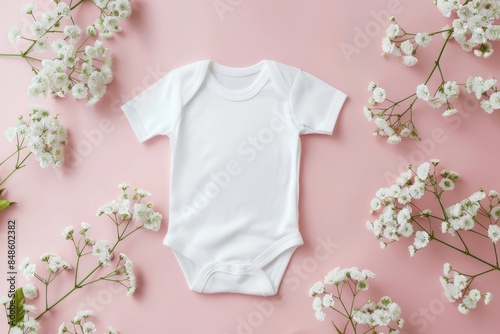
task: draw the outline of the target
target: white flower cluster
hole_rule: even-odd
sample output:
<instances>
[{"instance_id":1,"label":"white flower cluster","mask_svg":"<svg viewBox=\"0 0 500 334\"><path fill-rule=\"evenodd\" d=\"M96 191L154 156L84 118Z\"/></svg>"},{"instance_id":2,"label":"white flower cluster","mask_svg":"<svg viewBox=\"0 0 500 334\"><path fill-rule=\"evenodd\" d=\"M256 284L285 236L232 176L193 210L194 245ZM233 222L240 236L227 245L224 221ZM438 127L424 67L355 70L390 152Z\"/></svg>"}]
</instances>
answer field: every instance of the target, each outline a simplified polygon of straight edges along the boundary
<instances>
[{"instance_id":1,"label":"white flower cluster","mask_svg":"<svg viewBox=\"0 0 500 334\"><path fill-rule=\"evenodd\" d=\"M12 43L17 44L22 40L32 41L32 45L25 51L19 54L29 62L35 74L27 91L30 97L45 96L49 93L54 96L65 97L70 91L75 99L88 99L88 105L92 106L100 100L106 92L107 86L113 80L111 55L108 48L100 40L96 40L94 45L87 45L88 38L81 42L84 32L79 26L74 23L73 12L82 2L72 7L63 1L53 1L58 4L54 9L43 12L35 16L36 6L30 3L23 7L22 12L27 14L34 19L31 29L31 36L22 36L19 27L13 27L8 34L8 38ZM131 10L130 0L95 0L91 2L99 8L100 16L93 24L86 29L87 37L96 37L99 31L99 36L107 38L112 36L112 33L121 31L119 23L131 15ZM44 54L50 47L55 55L53 59L37 59L27 55L32 51ZM41 68L34 67L30 60L40 60ZM60 36L53 41L49 40L49 34ZM67 21L67 25L62 27L63 21Z\"/></svg>"},{"instance_id":2,"label":"white flower cluster","mask_svg":"<svg viewBox=\"0 0 500 334\"><path fill-rule=\"evenodd\" d=\"M75 334L79 334L78 330L79 328L82 334L94 334L97 330L95 324L88 319L95 314L90 310L82 310L77 312L77 314L71 321L72 326L75 332L68 329L67 324L63 323L59 326L57 334L63 334L68 333ZM117 330L111 327L110 326L105 334L118 334Z\"/></svg>"},{"instance_id":3,"label":"white flower cluster","mask_svg":"<svg viewBox=\"0 0 500 334\"><path fill-rule=\"evenodd\" d=\"M418 63L418 59L414 56L418 47L427 47L432 40L432 34L424 33L417 33L411 38L406 38L407 35L405 31L401 29L399 25L395 21L393 16L390 21L393 21L386 30L386 35L382 40L382 46L383 56L390 54L402 58L402 62L405 66L410 67L414 66Z\"/></svg>"},{"instance_id":4,"label":"white flower cluster","mask_svg":"<svg viewBox=\"0 0 500 334\"><path fill-rule=\"evenodd\" d=\"M475 226L475 222L477 218L477 213L481 206L480 202L486 197L485 191L481 190L472 195L468 198L463 200L459 203L453 205L446 209L448 220L443 222L442 223L442 232L454 235L457 231L464 230L472 230Z\"/></svg>"},{"instance_id":5,"label":"white flower cluster","mask_svg":"<svg viewBox=\"0 0 500 334\"><path fill-rule=\"evenodd\" d=\"M390 123L390 116L386 119L383 112L375 115L374 109L382 109L373 107L386 101L386 93L384 89L373 82L370 82L368 86L368 91L372 92L372 96L368 98L368 104L372 107L364 107L364 114L368 121L374 121L377 126L377 129L374 135L381 136L388 136L387 142L390 144L399 144L403 138L408 137L414 139L418 139L418 134L409 128L412 127L411 122L402 123L400 119L394 123Z\"/></svg>"},{"instance_id":6,"label":"white flower cluster","mask_svg":"<svg viewBox=\"0 0 500 334\"><path fill-rule=\"evenodd\" d=\"M19 117L17 125L6 130L5 135L10 142L15 138L21 139L26 141L26 146L34 153L42 168L53 166L60 167L64 162L64 154L63 147L67 142L67 131L57 117L52 115L48 110L40 106L32 105L31 108L30 119L26 120L23 116Z\"/></svg>"},{"instance_id":7,"label":"white flower cluster","mask_svg":"<svg viewBox=\"0 0 500 334\"><path fill-rule=\"evenodd\" d=\"M47 270L51 272L51 273L55 273L60 270L68 270L72 269L71 265L63 259L60 255L53 253L44 253L40 258L41 261L47 263Z\"/></svg>"},{"instance_id":8,"label":"white flower cluster","mask_svg":"<svg viewBox=\"0 0 500 334\"><path fill-rule=\"evenodd\" d=\"M370 327L379 326L390 326L391 321L395 321L401 329L404 325L404 321L401 317L402 309L397 303L393 302L391 298L387 296L384 296L376 303L372 301L368 301L359 309L353 314L353 319L356 323L369 325ZM398 334L400 330L390 328L388 333L393 334Z\"/></svg>"},{"instance_id":9,"label":"white flower cluster","mask_svg":"<svg viewBox=\"0 0 500 334\"><path fill-rule=\"evenodd\" d=\"M91 26L87 27L87 31L90 36L95 36L99 31L99 36L106 38L111 37L113 33L122 31L122 29L119 25L120 22L126 19L131 15L132 11L130 0L91 0L95 5L101 9L101 16Z\"/></svg>"},{"instance_id":10,"label":"white flower cluster","mask_svg":"<svg viewBox=\"0 0 500 334\"><path fill-rule=\"evenodd\" d=\"M26 299L33 299L37 298L38 294L38 290L37 287L30 283L28 283L23 287L22 288L23 294Z\"/></svg>"},{"instance_id":11,"label":"white flower cluster","mask_svg":"<svg viewBox=\"0 0 500 334\"><path fill-rule=\"evenodd\" d=\"M496 244L500 238L500 228L497 224L500 218L500 200L497 191L493 190L487 195L483 190L479 190L466 199L453 205L446 209L448 220L442 222L442 232L455 235L457 231L465 230L464 231L472 230L475 226L478 219L478 211L482 208L481 201L487 198L490 205L490 210L489 215L492 219L487 232L491 241Z\"/></svg>"},{"instance_id":12,"label":"white flower cluster","mask_svg":"<svg viewBox=\"0 0 500 334\"><path fill-rule=\"evenodd\" d=\"M449 263L445 263L443 267L443 275L439 278L446 297L450 302L460 301L462 302L458 305L458 309L461 313L465 314L469 313L469 310L476 308L478 302L482 299L484 300L484 304L487 305L491 302L493 295L489 292L482 295L478 289L469 289L473 279L469 279L464 275L456 271L454 271Z\"/></svg>"},{"instance_id":13,"label":"white flower cluster","mask_svg":"<svg viewBox=\"0 0 500 334\"><path fill-rule=\"evenodd\" d=\"M78 51L73 44L68 44L66 40L62 39L58 39L52 43L52 48L57 57L54 60L46 59L41 60L42 67L32 79L31 84L28 89L28 96L35 97L46 94L50 91L54 95L61 97L65 97L70 91L75 99L81 99L88 98L88 105L91 106L98 102L106 92L108 84L112 82L113 76L111 68L112 64L111 56L109 50L101 41L97 40L93 46L87 45L81 58L77 55ZM79 74L77 79L75 72Z\"/></svg>"},{"instance_id":14,"label":"white flower cluster","mask_svg":"<svg viewBox=\"0 0 500 334\"><path fill-rule=\"evenodd\" d=\"M113 200L98 209L97 215L100 216L105 214L108 215L119 216L123 219L134 219L139 222L141 222L144 229L151 230L157 232L160 228L163 217L160 213L153 210L153 204L149 202L145 204L141 203L142 199L151 195L149 192L141 189L135 188L133 190L132 200L130 200L130 196L127 192L129 186L126 184L120 184L119 187L123 190L123 194L119 196L117 200ZM131 211L130 209L131 203L133 207Z\"/></svg>"},{"instance_id":15,"label":"white flower cluster","mask_svg":"<svg viewBox=\"0 0 500 334\"><path fill-rule=\"evenodd\" d=\"M356 286L352 290L355 298L356 294L354 291L367 291L369 286L366 281L370 278L374 278L375 274L371 271L367 269L361 270L355 267L347 268L336 267L327 274L323 281L316 282L310 289L308 295L314 298L312 304L316 319L323 322L326 316L324 309L335 309L335 298L340 301L341 295L335 295L327 291L327 286L333 285L337 287L341 284L347 284L352 283ZM378 303L370 301L365 302L360 308L354 310L352 316L356 324L368 325L372 328L379 326L389 326L391 321L395 321L401 329L405 321L401 317L401 308L388 297L382 297ZM389 333L397 334L399 331L389 327Z\"/></svg>"},{"instance_id":16,"label":"white flower cluster","mask_svg":"<svg viewBox=\"0 0 500 334\"><path fill-rule=\"evenodd\" d=\"M415 94L420 99L424 101L433 108L436 109L441 107L446 104L448 108L443 112L442 116L447 117L451 116L457 113L459 111L451 106L451 101L459 97L460 95L460 89L458 84L454 81L448 81L440 85L435 94L431 94L427 85L425 84L421 84L417 86Z\"/></svg>"},{"instance_id":17,"label":"white flower cluster","mask_svg":"<svg viewBox=\"0 0 500 334\"><path fill-rule=\"evenodd\" d=\"M452 36L461 46L467 52L473 51L476 56L487 58L494 52L491 42L500 40L500 25L494 23L500 18L500 3L495 0L481 0L465 1L462 5L462 1L448 0L437 0L436 4L441 13L446 17L450 17L452 13L456 13L457 18L453 20L452 27L453 29Z\"/></svg>"},{"instance_id":18,"label":"white flower cluster","mask_svg":"<svg viewBox=\"0 0 500 334\"><path fill-rule=\"evenodd\" d=\"M430 240L428 233L424 231L415 231L412 224L413 220L423 215L430 214L430 211L412 215L413 208L409 205L412 200L417 200L423 197L426 191L426 187L434 177L430 172L431 163L425 162L419 166L415 172L410 167L407 171L402 173L394 185L379 189L370 204L370 213L375 213L381 211L379 217L372 222L367 220L366 227L378 238L383 238L388 241L381 242L381 247L385 248L388 242L398 241L402 237L409 238L414 236L413 244L409 248L410 255L413 256L417 250L426 247ZM440 162L434 159L431 164L435 166Z\"/></svg>"},{"instance_id":19,"label":"white flower cluster","mask_svg":"<svg viewBox=\"0 0 500 334\"><path fill-rule=\"evenodd\" d=\"M496 110L500 109L500 93L497 86L497 79L492 78L485 80L481 77L474 77L472 76L467 79L465 86L469 94L473 93L477 99L481 101L480 105L483 110L490 114ZM487 99L483 99L484 96Z\"/></svg>"},{"instance_id":20,"label":"white flower cluster","mask_svg":"<svg viewBox=\"0 0 500 334\"><path fill-rule=\"evenodd\" d=\"M126 277L130 284L131 285L127 287L127 296L130 296L135 292L136 288L136 278L133 269L133 263L124 253L120 253L120 257L119 255L120 261L124 262L122 266L118 267L118 269L117 269L119 273L124 273Z\"/></svg>"},{"instance_id":21,"label":"white flower cluster","mask_svg":"<svg viewBox=\"0 0 500 334\"><path fill-rule=\"evenodd\" d=\"M101 240L96 241L94 245L93 244L92 254L97 257L98 257L98 260L102 266L109 266L112 255L108 242L105 240L101 239Z\"/></svg>"},{"instance_id":22,"label":"white flower cluster","mask_svg":"<svg viewBox=\"0 0 500 334\"><path fill-rule=\"evenodd\" d=\"M19 271L21 271L24 277L27 281L31 280L35 275L36 268L36 264L32 262L30 258L26 257L21 262L19 266Z\"/></svg>"},{"instance_id":23,"label":"white flower cluster","mask_svg":"<svg viewBox=\"0 0 500 334\"><path fill-rule=\"evenodd\" d=\"M45 253L40 256L40 261L47 263L46 269L51 273L55 273L61 270L68 270L72 269L71 265L66 261L59 255L54 253ZM24 278L29 282L35 275L36 265L31 259L27 257L22 260L19 266L19 270L23 273Z\"/></svg>"}]
</instances>

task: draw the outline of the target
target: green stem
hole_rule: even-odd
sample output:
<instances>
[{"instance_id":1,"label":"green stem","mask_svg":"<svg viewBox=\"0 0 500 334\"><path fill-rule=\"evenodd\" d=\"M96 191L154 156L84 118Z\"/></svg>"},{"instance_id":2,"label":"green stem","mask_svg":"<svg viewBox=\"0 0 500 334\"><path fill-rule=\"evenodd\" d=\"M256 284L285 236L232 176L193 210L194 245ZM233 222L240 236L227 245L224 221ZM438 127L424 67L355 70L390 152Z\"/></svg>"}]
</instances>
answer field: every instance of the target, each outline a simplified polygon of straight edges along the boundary
<instances>
[{"instance_id":1,"label":"green stem","mask_svg":"<svg viewBox=\"0 0 500 334\"><path fill-rule=\"evenodd\" d=\"M47 308L40 314L34 319L37 320L57 305L68 296L80 287L75 286L70 290L63 296L53 304L49 307L45 307Z\"/></svg>"},{"instance_id":2,"label":"green stem","mask_svg":"<svg viewBox=\"0 0 500 334\"><path fill-rule=\"evenodd\" d=\"M70 10L73 10L81 4L87 0L80 0L80 1L71 7L70 6Z\"/></svg>"},{"instance_id":3,"label":"green stem","mask_svg":"<svg viewBox=\"0 0 500 334\"><path fill-rule=\"evenodd\" d=\"M16 150L16 151L3 160L0 164L0 166L1 166L12 157L18 153L18 150Z\"/></svg>"},{"instance_id":4,"label":"green stem","mask_svg":"<svg viewBox=\"0 0 500 334\"><path fill-rule=\"evenodd\" d=\"M451 29L450 28L449 33L440 51L439 55L431 72L427 78L424 84L426 84L429 82L433 75L436 69L437 68L438 68L441 59L445 49L452 35L453 29Z\"/></svg>"},{"instance_id":5,"label":"green stem","mask_svg":"<svg viewBox=\"0 0 500 334\"><path fill-rule=\"evenodd\" d=\"M459 248L448 243L438 238L434 237L433 236L433 240L435 240L440 243L453 249L463 254L471 257L491 267L495 270L500 270L500 268L496 265L486 261L474 255L467 251L460 249Z\"/></svg>"},{"instance_id":6,"label":"green stem","mask_svg":"<svg viewBox=\"0 0 500 334\"><path fill-rule=\"evenodd\" d=\"M24 157L20 163L19 162L20 151L17 152L19 152L18 157L18 162L13 170L0 182L0 186L1 186L17 171L25 166L23 164L28 158L32 153L33 152L30 152Z\"/></svg>"},{"instance_id":7,"label":"green stem","mask_svg":"<svg viewBox=\"0 0 500 334\"><path fill-rule=\"evenodd\" d=\"M99 264L87 275L79 282L75 284L73 288L71 289L65 294L50 306L46 308L43 312L36 317L35 320L39 319L41 317L57 305L63 300L76 290L86 285L88 285L84 282L93 275L96 271L102 267L102 266L103 265ZM118 240L113 246L110 250L110 253L112 253L116 247L117 247L121 240ZM100 280L96 280L94 283Z\"/></svg>"},{"instance_id":8,"label":"green stem","mask_svg":"<svg viewBox=\"0 0 500 334\"><path fill-rule=\"evenodd\" d=\"M23 55L21 54L0 54L0 56L5 57L23 57Z\"/></svg>"}]
</instances>

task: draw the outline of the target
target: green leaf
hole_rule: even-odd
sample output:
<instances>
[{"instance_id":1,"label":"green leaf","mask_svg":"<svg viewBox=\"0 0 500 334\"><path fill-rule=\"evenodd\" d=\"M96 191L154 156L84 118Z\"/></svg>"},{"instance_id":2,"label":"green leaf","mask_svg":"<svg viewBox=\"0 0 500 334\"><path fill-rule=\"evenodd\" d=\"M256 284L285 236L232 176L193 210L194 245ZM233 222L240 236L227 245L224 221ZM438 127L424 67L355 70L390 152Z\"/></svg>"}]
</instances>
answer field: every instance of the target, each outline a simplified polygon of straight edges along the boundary
<instances>
[{"instance_id":1,"label":"green leaf","mask_svg":"<svg viewBox=\"0 0 500 334\"><path fill-rule=\"evenodd\" d=\"M13 321L15 322L9 322L9 326L13 327L24 321L25 312L24 308L25 300L24 294L22 288L18 288L16 291L12 302L14 302L14 319L9 318L9 321L15 320Z\"/></svg>"},{"instance_id":2,"label":"green leaf","mask_svg":"<svg viewBox=\"0 0 500 334\"><path fill-rule=\"evenodd\" d=\"M1 211L7 208L11 205L11 202L7 201L9 200L1 199L0 202L0 211Z\"/></svg>"}]
</instances>

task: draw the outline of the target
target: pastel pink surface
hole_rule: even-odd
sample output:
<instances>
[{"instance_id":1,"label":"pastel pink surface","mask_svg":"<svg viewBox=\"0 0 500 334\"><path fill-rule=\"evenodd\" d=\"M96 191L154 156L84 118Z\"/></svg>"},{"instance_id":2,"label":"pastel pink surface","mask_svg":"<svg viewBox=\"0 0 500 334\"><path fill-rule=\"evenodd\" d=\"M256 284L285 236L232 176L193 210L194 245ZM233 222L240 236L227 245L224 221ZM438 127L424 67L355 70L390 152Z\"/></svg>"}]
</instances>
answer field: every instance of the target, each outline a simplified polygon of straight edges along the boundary
<instances>
[{"instance_id":1,"label":"pastel pink surface","mask_svg":"<svg viewBox=\"0 0 500 334\"><path fill-rule=\"evenodd\" d=\"M438 280L445 260L466 267L471 265L455 254L435 245L421 251L413 258L409 257L405 240L382 251L377 241L365 228L370 201L377 188L389 185L388 179L409 162L416 164L432 158L440 158L444 168L456 170L463 176L448 205L468 196L480 186L487 190L498 188L496 144L500 125L500 114L488 115L475 104L450 121L443 120L438 111L423 106L417 110L415 118L424 141L391 146L371 135L374 125L366 122L362 110L368 96L366 88L370 81L375 81L396 97L406 94L424 80L438 50L440 41L421 53L420 63L413 69L405 69L397 59L381 59L380 42L388 23L385 14L390 13L415 30L437 30L450 22L437 11L431 1L379 0L360 2L262 0L220 1L149 1L133 0L133 16L123 26L123 31L108 42L114 55L114 79L105 98L93 109L73 100L29 99L25 92L32 76L26 64L17 59L0 59L0 89L3 99L2 130L15 123L18 115L27 113L28 103L41 103L57 114L69 130L68 165L60 171L39 168L34 159L7 183L9 198L21 204L1 214L0 229L4 242L6 220L13 217L19 222L18 261L27 256L36 259L44 252L56 252L69 258L74 254L71 245L60 236L64 227L86 221L92 224L94 236L111 236L112 227L106 219L94 216L97 208L118 195L117 184L124 182L151 191L153 202L166 218L159 233L141 233L124 245L123 251L133 260L138 278L138 292L132 297L106 283L89 287L72 295L42 320L42 333L56 332L60 323L71 319L79 309L93 309L98 316L94 319L101 333L107 325L118 328L122 334L143 332L166 333L249 334L254 333L335 333L329 319L340 320L330 312L325 322L316 321L307 292L311 285L336 266L368 268L377 274L367 295L374 300L388 294L401 305L407 322L403 333L495 333L500 323L496 313L500 301L494 300L489 307L481 306L466 316L459 315L455 305L445 301ZM304 69L349 95L332 136L309 135L302 137L302 159L300 183L300 226L305 243L294 255L277 296L265 298L231 294L206 295L190 292L171 250L162 245L168 222L170 148L168 138L156 138L144 144L139 143L119 107L174 68L201 59L213 59L228 66L248 66L264 59L272 59ZM444 72L461 84L470 75L497 76L500 54L496 53L489 59L480 61L454 44L445 53ZM18 3L12 2L2 6L0 33L7 33L11 25L23 25ZM500 291L493 277L478 282L478 287L498 295ZM1 270L0 293L6 290L4 275L6 256L0 253ZM0 157L10 153L15 147L2 138ZM220 16L213 6L221 1L231 8ZM0 39L0 50L14 51L6 39ZM342 50L347 44L355 51L348 56ZM462 100L465 105L473 100L465 96ZM2 333L7 332L1 319Z\"/></svg>"}]
</instances>

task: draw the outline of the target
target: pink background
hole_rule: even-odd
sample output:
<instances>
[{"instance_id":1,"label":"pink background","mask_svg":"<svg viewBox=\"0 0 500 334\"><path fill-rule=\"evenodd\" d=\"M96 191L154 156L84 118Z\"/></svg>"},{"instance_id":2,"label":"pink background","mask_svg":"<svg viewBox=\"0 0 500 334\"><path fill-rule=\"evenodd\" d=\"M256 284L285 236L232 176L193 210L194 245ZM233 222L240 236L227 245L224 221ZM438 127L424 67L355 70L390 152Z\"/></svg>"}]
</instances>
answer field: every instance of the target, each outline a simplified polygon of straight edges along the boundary
<instances>
[{"instance_id":1,"label":"pink background","mask_svg":"<svg viewBox=\"0 0 500 334\"><path fill-rule=\"evenodd\" d=\"M478 282L479 289L497 294L490 307L481 306L466 317L458 313L456 305L445 302L438 280L445 260L467 269L469 262L441 247L432 245L411 258L407 254L408 241L403 241L382 251L378 242L365 228L371 198L378 188L389 185L386 175L395 175L409 162L416 164L432 158L441 158L443 167L461 172L463 178L446 201L448 205L468 196L479 187L499 190L497 141L500 124L500 114L488 115L466 94L461 99L463 113L445 121L438 112L420 104L414 116L424 142L408 142L395 147L371 135L375 125L366 121L361 111L369 95L365 87L373 80L385 88L391 98L404 97L424 80L441 43L441 39L419 54L420 63L413 69L405 69L397 59L381 59L380 42L387 25L386 14L390 12L411 31L437 30L450 22L437 11L431 1L392 0L354 1L220 0L233 8L219 17L211 0L157 1L133 0L133 16L123 24L124 31L108 42L115 57L114 68L115 79L104 99L94 109L72 100L39 99L35 101L60 114L60 118L69 130L68 165L60 171L39 168L34 159L7 183L9 198L21 204L1 214L0 235L4 243L7 218L16 218L19 224L18 261L27 256L35 258L48 251L58 252L70 261L73 249L60 235L64 227L86 221L94 225L93 236L108 236L113 229L107 220L95 217L97 208L118 195L117 184L124 182L152 191L155 207L168 217L169 149L168 138L158 138L140 145L118 107L138 94L173 68L198 60L210 58L228 66L247 66L264 59L272 59L302 68L347 93L349 98L341 113L333 136L308 135L304 137L300 185L300 226L305 242L293 257L277 297L264 298L230 294L204 295L190 292L172 252L161 243L168 227L166 218L159 233L140 233L124 245L123 251L134 261L138 282L137 294L130 298L107 283L91 286L71 296L42 320L42 333L54 333L61 322L70 320L80 308L91 308L99 315L94 319L101 333L110 324L125 334L142 332L227 334L244 333L333 333L331 312L324 323L315 320L308 292L309 287L336 266L368 268L377 274L367 295L374 299L388 294L402 306L406 322L405 333L493 333L498 331L500 296L497 273ZM1 132L15 123L18 115L27 113L30 100L25 93L32 76L26 64L18 59L0 59L2 105ZM487 77L497 74L500 52L483 61L461 51L453 42L444 55L444 70L448 78L461 83L471 74ZM19 13L20 2L4 2L1 13L0 35L6 35L11 26L27 24ZM15 148L1 138L0 155L4 156ZM342 53L340 45L349 45L357 52L347 56ZM0 38L0 50L13 51L6 38ZM80 19L92 19L92 11L82 10ZM1 268L5 273L6 254L2 245ZM6 291L6 283L2 273L0 291ZM433 132L441 138L432 139Z\"/></svg>"}]
</instances>

